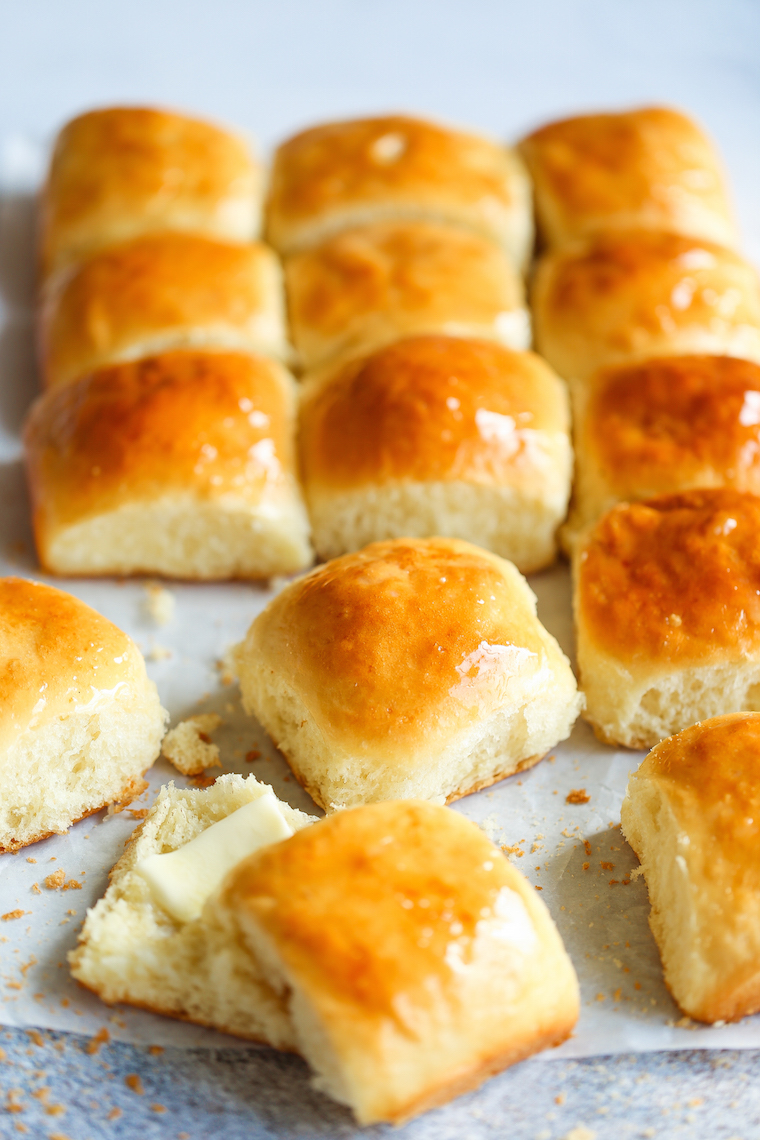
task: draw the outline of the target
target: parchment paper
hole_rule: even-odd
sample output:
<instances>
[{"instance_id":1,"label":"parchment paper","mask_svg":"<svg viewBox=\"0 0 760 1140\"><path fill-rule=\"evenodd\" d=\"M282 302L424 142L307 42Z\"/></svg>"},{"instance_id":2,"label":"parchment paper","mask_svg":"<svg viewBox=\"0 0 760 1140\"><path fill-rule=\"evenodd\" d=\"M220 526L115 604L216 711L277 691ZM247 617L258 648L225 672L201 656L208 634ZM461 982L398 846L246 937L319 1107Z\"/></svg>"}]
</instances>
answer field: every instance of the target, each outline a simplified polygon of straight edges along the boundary
<instances>
[{"instance_id":1,"label":"parchment paper","mask_svg":"<svg viewBox=\"0 0 760 1140\"><path fill-rule=\"evenodd\" d=\"M747 1048L760 1046L760 1017L729 1026L706 1028L683 1020L664 987L658 954L647 923L648 901L644 880L630 877L638 862L616 826L629 772L641 762L642 754L615 751L596 742L587 726L579 722L571 738L533 770L459 802L454 808L480 824L542 893L576 967L582 988L582 1014L573 1038L546 1056L581 1057L595 1054L683 1048ZM232 1038L125 1007L110 1008L72 982L64 956L74 945L86 911L105 891L108 873L137 821L132 813L150 805L158 787L168 779L188 783L163 759L150 771L150 791L120 814L94 816L75 825L66 836L51 838L13 855L0 855L0 915L22 909L23 917L0 922L0 1024L45 1027L94 1035L105 1028L114 1039L161 1045L236 1044ZM295 807L315 810L262 730L242 712L236 684L227 684L218 664L230 645L239 640L275 590L246 584L208 585L167 584L176 600L175 617L160 629L147 614L145 582L58 580L53 582L86 601L133 636L148 658L148 669L174 722L194 712L215 711L225 722L214 738L220 744L224 771L253 772ZM36 389L33 330L35 188L43 165L43 147L22 137L0 140L0 571L46 580L36 566L21 459L19 427ZM569 574L564 564L530 580L539 600L539 617L572 655ZM74 887L48 890L44 879L60 868ZM569 792L584 790L587 803L566 803ZM250 764L244 756L255 749L262 755Z\"/></svg>"}]
</instances>

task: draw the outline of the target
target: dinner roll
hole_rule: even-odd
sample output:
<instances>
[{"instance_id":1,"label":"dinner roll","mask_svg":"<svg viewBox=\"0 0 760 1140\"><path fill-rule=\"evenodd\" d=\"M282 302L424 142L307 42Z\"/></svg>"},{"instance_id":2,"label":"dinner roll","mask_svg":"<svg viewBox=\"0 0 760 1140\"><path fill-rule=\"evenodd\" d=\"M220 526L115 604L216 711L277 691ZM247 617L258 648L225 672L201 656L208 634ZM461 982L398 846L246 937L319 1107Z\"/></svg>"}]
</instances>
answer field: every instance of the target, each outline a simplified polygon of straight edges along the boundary
<instances>
[{"instance_id":1,"label":"dinner roll","mask_svg":"<svg viewBox=\"0 0 760 1140\"><path fill-rule=\"evenodd\" d=\"M621 500L633 501L696 487L730 486L760 494L760 365L734 357L693 355L657 359L601 370L587 383L572 386L575 447L575 476L572 512L562 537L571 545L573 536Z\"/></svg>"},{"instance_id":2,"label":"dinner roll","mask_svg":"<svg viewBox=\"0 0 760 1140\"><path fill-rule=\"evenodd\" d=\"M306 130L281 144L275 155L266 210L266 238L284 255L320 242L340 230L360 224L391 219L426 219L464 226L500 243L518 268L526 264L532 251L533 239L530 183L521 161L510 149L490 140L406 116L393 115L376 118L329 123Z\"/></svg>"},{"instance_id":3,"label":"dinner roll","mask_svg":"<svg viewBox=\"0 0 760 1140\"><path fill-rule=\"evenodd\" d=\"M581 685L587 700L586 716L601 740L642 749L706 717L742 710L760 709L760 497L731 489L707 487L615 507L576 545L574 600Z\"/></svg>"},{"instance_id":4,"label":"dinner roll","mask_svg":"<svg viewBox=\"0 0 760 1140\"><path fill-rule=\"evenodd\" d=\"M166 111L135 107L114 107L89 112L70 121L57 137L41 204L41 259L45 275L65 264L85 258L96 251L146 233L169 230L201 234L217 239L245 242L256 236L259 226L262 171L251 157L247 143L236 135L204 122Z\"/></svg>"},{"instance_id":5,"label":"dinner roll","mask_svg":"<svg viewBox=\"0 0 760 1140\"><path fill-rule=\"evenodd\" d=\"M684 1013L703 1022L732 1021L760 1010L760 735L760 714L749 712L718 717L699 723L658 745L631 777L621 811L622 830L641 861L651 900L650 924L661 954L666 983Z\"/></svg>"},{"instance_id":6,"label":"dinner roll","mask_svg":"<svg viewBox=\"0 0 760 1140\"><path fill-rule=\"evenodd\" d=\"M42 565L51 573L100 575L148 573L193 579L254 578L295 571L311 563L307 520L294 468L295 382L277 362L248 354L178 351L102 369L71 384L53 388L34 404L24 432L38 552Z\"/></svg>"},{"instance_id":7,"label":"dinner roll","mask_svg":"<svg viewBox=\"0 0 760 1140\"><path fill-rule=\"evenodd\" d=\"M605 233L586 243L577 243L545 255L538 263L533 294L536 347L564 379L585 381L600 367L665 355L724 354L760 360L760 286L756 270L738 254L713 243L675 234L641 230Z\"/></svg>"},{"instance_id":8,"label":"dinner roll","mask_svg":"<svg viewBox=\"0 0 760 1140\"><path fill-rule=\"evenodd\" d=\"M319 246L289 258L284 265L291 333L301 363L309 370L334 359L367 352L409 334L427 332L492 338L518 350L530 347L530 321L521 280L500 247L479 235L434 222L376 222L340 233Z\"/></svg>"},{"instance_id":9,"label":"dinner roll","mask_svg":"<svg viewBox=\"0 0 760 1140\"><path fill-rule=\"evenodd\" d=\"M299 781L319 805L329 810L389 799L418 798L442 803L477 790L537 762L554 744L568 736L582 704L567 659L536 617L535 597L512 564L458 539L407 539L377 543L323 565L285 588L254 621L236 656L244 708L261 722L284 753Z\"/></svg>"},{"instance_id":10,"label":"dinner roll","mask_svg":"<svg viewBox=\"0 0 760 1140\"><path fill-rule=\"evenodd\" d=\"M389 1120L397 1124L474 1087L513 1062L567 1038L578 1016L579 1002L576 976L548 911L533 889L474 823L452 811L422 802L377 804L335 815L257 852L232 870L221 892L218 908L234 920L244 944L253 952L273 990L286 1002L300 1050L316 1071L319 1087L352 1109L360 1125Z\"/></svg>"},{"instance_id":11,"label":"dinner roll","mask_svg":"<svg viewBox=\"0 0 760 1140\"><path fill-rule=\"evenodd\" d=\"M2 672L3 703L0 718L0 852L15 851L52 834L66 832L72 823L116 801L128 802L147 786L142 777L158 755L167 717L160 704L154 683L148 679L141 653L126 634L79 600L55 588L18 578L0 578L0 668Z\"/></svg>"},{"instance_id":12,"label":"dinner roll","mask_svg":"<svg viewBox=\"0 0 760 1140\"><path fill-rule=\"evenodd\" d=\"M102 252L68 274L58 275L44 295L40 313L41 360L46 385L69 382L101 366L175 349L208 347L257 352L286 358L287 352L281 270L275 254L263 244L236 245L193 235L169 233L145 236Z\"/></svg>"},{"instance_id":13,"label":"dinner roll","mask_svg":"<svg viewBox=\"0 0 760 1140\"><path fill-rule=\"evenodd\" d=\"M374 540L407 536L446 535L465 539L512 560L524 574L550 564L555 556L555 532L566 513L572 466L566 387L537 355L511 351L494 342L439 336L420 336L402 340L372 355L332 369L307 381L302 392L300 436L301 468L318 553L327 558L355 550Z\"/></svg>"},{"instance_id":14,"label":"dinner roll","mask_svg":"<svg viewBox=\"0 0 760 1140\"><path fill-rule=\"evenodd\" d=\"M668 107L649 107L623 112L584 115L552 122L526 137L518 147L533 179L540 241L549 247L605 231L634 228L671 231L735 247L738 239L719 156L701 128L685 115Z\"/></svg>"},{"instance_id":15,"label":"dinner roll","mask_svg":"<svg viewBox=\"0 0 760 1140\"><path fill-rule=\"evenodd\" d=\"M122 856L111 872L106 893L88 913L75 950L68 955L74 978L109 1003L122 1002L292 1051L298 1048L285 1000L269 986L258 963L236 937L229 920L208 907L199 917L183 922L164 909L138 869L152 856L176 852L234 813L273 792L250 775L223 774L208 789L177 789L173 782L161 788L145 820L137 827ZM313 823L314 819L278 800L276 806L294 832Z\"/></svg>"}]
</instances>

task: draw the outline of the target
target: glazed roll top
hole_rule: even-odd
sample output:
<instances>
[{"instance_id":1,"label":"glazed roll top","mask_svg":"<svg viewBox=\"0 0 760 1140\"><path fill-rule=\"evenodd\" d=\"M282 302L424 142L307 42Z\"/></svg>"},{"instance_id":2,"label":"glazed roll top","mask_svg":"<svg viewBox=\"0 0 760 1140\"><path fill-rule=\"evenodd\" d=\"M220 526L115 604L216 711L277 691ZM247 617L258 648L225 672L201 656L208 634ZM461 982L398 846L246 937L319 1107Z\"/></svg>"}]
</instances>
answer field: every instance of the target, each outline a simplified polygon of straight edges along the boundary
<instances>
[{"instance_id":1,"label":"glazed roll top","mask_svg":"<svg viewBox=\"0 0 760 1140\"><path fill-rule=\"evenodd\" d=\"M412 333L432 332L493 338L519 350L530 345L530 323L522 281L506 254L495 243L475 233L430 221L379 222L343 231L315 247L286 259L285 270L291 335L302 365L309 370L332 360L363 353Z\"/></svg>"},{"instance_id":2,"label":"glazed roll top","mask_svg":"<svg viewBox=\"0 0 760 1140\"><path fill-rule=\"evenodd\" d=\"M633 501L696 487L727 486L760 494L760 365L734 357L693 355L658 359L601 370L585 385L576 385L573 394L576 451L576 474L573 507L567 533L575 534L621 500Z\"/></svg>"},{"instance_id":3,"label":"glazed roll top","mask_svg":"<svg viewBox=\"0 0 760 1140\"><path fill-rule=\"evenodd\" d=\"M579 665L588 702L587 716L604 739L643 748L703 718L760 704L760 497L726 488L705 488L654 498L638 504L622 503L606 514L575 549L576 611Z\"/></svg>"},{"instance_id":4,"label":"glazed roll top","mask_svg":"<svg viewBox=\"0 0 760 1140\"><path fill-rule=\"evenodd\" d=\"M84 603L57 589L21 578L0 578L0 668L3 691L0 714L0 851L13 850L53 833L66 831L72 822L120 798L128 800L145 786L141 776L158 755L165 717L153 683L148 679L140 652L128 636Z\"/></svg>"},{"instance_id":5,"label":"glazed roll top","mask_svg":"<svg viewBox=\"0 0 760 1140\"><path fill-rule=\"evenodd\" d=\"M565 515L572 462L567 397L561 381L540 358L530 353L515 352L489 341L437 336L421 336L404 339L371 355L328 369L306 381L302 394L300 438L301 469L319 551L330 557L358 548L374 538L446 533L469 539L515 562L522 571L534 570L554 558L554 530Z\"/></svg>"},{"instance_id":6,"label":"glazed roll top","mask_svg":"<svg viewBox=\"0 0 760 1140\"><path fill-rule=\"evenodd\" d=\"M422 802L380 804L333 816L255 854L229 874L219 905L233 917L242 937L264 967L269 983L279 992L287 992L299 1046L331 1096L352 1107L359 1122L401 1121L475 1086L511 1062L565 1038L577 1018L578 994L575 974L547 911L533 890L473 823L454 813Z\"/></svg>"},{"instance_id":7,"label":"glazed roll top","mask_svg":"<svg viewBox=\"0 0 760 1140\"><path fill-rule=\"evenodd\" d=\"M569 732L580 705L567 659L536 617L535 600L524 579L510 563L460 540L433 538L377 543L321 566L280 593L256 619L238 652L238 668L245 707L268 729L315 800L327 808L395 798L450 799L534 762Z\"/></svg>"},{"instance_id":8,"label":"glazed roll top","mask_svg":"<svg viewBox=\"0 0 760 1140\"><path fill-rule=\"evenodd\" d=\"M564 379L585 382L598 368L665 355L721 353L760 361L760 285L756 270L736 252L708 241L670 233L643 230L612 231L544 255L537 267L533 295L536 348Z\"/></svg>"},{"instance_id":9,"label":"glazed roll top","mask_svg":"<svg viewBox=\"0 0 760 1140\"><path fill-rule=\"evenodd\" d=\"M262 172L242 138L210 124L170 112L140 107L116 107L93 111L71 120L58 136L42 201L42 265L45 276L68 263L82 260L98 250L146 233L168 230L200 234L223 240L246 242L256 236L259 226Z\"/></svg>"},{"instance_id":10,"label":"glazed roll top","mask_svg":"<svg viewBox=\"0 0 760 1140\"><path fill-rule=\"evenodd\" d=\"M668 988L687 1016L710 1022L735 1020L760 1010L760 743L760 714L743 712L704 721L659 744L631 777L621 812L623 832L641 860L652 906L650 922L661 954Z\"/></svg>"},{"instance_id":11,"label":"glazed roll top","mask_svg":"<svg viewBox=\"0 0 760 1140\"><path fill-rule=\"evenodd\" d=\"M302 568L311 560L307 525L294 467L295 392L292 377L275 361L245 353L177 351L99 370L72 384L53 388L32 407L25 434L37 544L43 565L52 572L99 574L147 572L192 578L261 577Z\"/></svg>"},{"instance_id":12,"label":"glazed roll top","mask_svg":"<svg viewBox=\"0 0 760 1140\"><path fill-rule=\"evenodd\" d=\"M697 124L679 111L661 107L649 107L623 112L584 115L552 122L526 137L518 147L533 179L540 242L546 247L557 247L573 240L608 231L634 228L667 231L710 240L733 248L738 239L720 160L712 143Z\"/></svg>"},{"instance_id":13,"label":"glazed roll top","mask_svg":"<svg viewBox=\"0 0 760 1140\"><path fill-rule=\"evenodd\" d=\"M284 358L288 357L281 272L276 254L262 243L232 244L192 234L167 232L140 237L100 252L84 264L55 279L43 297L40 319L42 369L47 386L65 383L105 365L182 347L248 350Z\"/></svg>"},{"instance_id":14,"label":"glazed roll top","mask_svg":"<svg viewBox=\"0 0 760 1140\"><path fill-rule=\"evenodd\" d=\"M518 157L505 147L486 139L408 117L398 115L325 124L305 131L285 142L275 154L266 212L266 235L273 246L285 255L316 244L340 230L365 223L395 219L438 221L471 229L501 244L517 268L526 265L533 243L529 180Z\"/></svg>"}]
</instances>

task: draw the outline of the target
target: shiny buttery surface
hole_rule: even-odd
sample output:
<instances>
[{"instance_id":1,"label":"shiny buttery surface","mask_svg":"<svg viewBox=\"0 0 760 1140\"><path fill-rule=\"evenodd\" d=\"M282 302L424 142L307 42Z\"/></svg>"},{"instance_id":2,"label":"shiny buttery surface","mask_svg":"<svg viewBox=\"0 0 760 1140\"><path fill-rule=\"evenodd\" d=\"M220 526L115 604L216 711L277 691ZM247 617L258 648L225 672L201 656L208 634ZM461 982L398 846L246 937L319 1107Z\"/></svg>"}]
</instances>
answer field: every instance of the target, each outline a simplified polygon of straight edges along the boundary
<instances>
[{"instance_id":1,"label":"shiny buttery surface","mask_svg":"<svg viewBox=\"0 0 760 1140\"><path fill-rule=\"evenodd\" d=\"M34 404L26 429L25 442L37 525L61 526L130 502L155 499L169 493L189 491L203 499L228 497L256 504L269 486L293 470L292 437L293 397L280 366L263 358L233 353L175 352L103 369L74 383L52 389Z\"/></svg>"},{"instance_id":2,"label":"shiny buttery surface","mask_svg":"<svg viewBox=\"0 0 760 1140\"><path fill-rule=\"evenodd\" d=\"M305 388L301 416L301 466L304 480L333 487L347 487L402 478L418 480L464 480L485 484L508 484L529 482L544 453L535 454L538 434L567 432L569 419L564 386L538 356L513 352L491 342L439 336L419 336L398 342L363 360L355 361Z\"/></svg>"},{"instance_id":3,"label":"shiny buttery surface","mask_svg":"<svg viewBox=\"0 0 760 1140\"><path fill-rule=\"evenodd\" d=\"M726 345L732 337L748 335L756 350L760 324L760 287L756 270L740 256L714 243L674 234L633 230L609 233L544 256L537 268L533 297L537 348L562 375L581 377L601 366L642 356L687 351L709 351L703 340L706 335ZM695 346L684 346L684 337L693 337Z\"/></svg>"},{"instance_id":4,"label":"shiny buttery surface","mask_svg":"<svg viewBox=\"0 0 760 1140\"><path fill-rule=\"evenodd\" d=\"M291 329L295 345L309 366L341 351L369 348L407 333L430 331L475 333L500 335L503 320L525 304L522 283L503 251L496 244L476 234L433 222L379 222L347 230L317 247L287 259L285 273Z\"/></svg>"},{"instance_id":5,"label":"shiny buttery surface","mask_svg":"<svg viewBox=\"0 0 760 1140\"><path fill-rule=\"evenodd\" d=\"M611 369L595 378L586 414L581 446L593 452L607 484L622 498L640 498L693 485L727 484L760 493L760 365L733 357L696 355L652 360L636 366Z\"/></svg>"},{"instance_id":6,"label":"shiny buttery surface","mask_svg":"<svg viewBox=\"0 0 760 1140\"><path fill-rule=\"evenodd\" d=\"M703 489L655 498L642 503L617 505L592 529L579 559L578 592L580 612L596 645L617 657L651 660L676 665L737 660L760 649L760 497L728 489Z\"/></svg>"},{"instance_id":7,"label":"shiny buttery surface","mask_svg":"<svg viewBox=\"0 0 760 1140\"><path fill-rule=\"evenodd\" d=\"M166 233L145 236L100 253L73 272L59 279L43 300L41 323L43 370L48 384L71 380L119 353L137 355L141 342L162 334L215 335L253 341L276 338L282 310L280 274L275 254L261 243L238 245L187 234Z\"/></svg>"},{"instance_id":8,"label":"shiny buttery surface","mask_svg":"<svg viewBox=\"0 0 760 1140\"><path fill-rule=\"evenodd\" d=\"M363 211L416 217L427 215L466 224L498 239L511 227L509 215L516 205L523 205L514 181L522 174L508 150L492 141L405 116L393 116L331 123L311 128L286 141L276 152L267 207L267 237L275 247L287 253L309 239L309 225L335 230Z\"/></svg>"},{"instance_id":9,"label":"shiny buttery surface","mask_svg":"<svg viewBox=\"0 0 760 1140\"><path fill-rule=\"evenodd\" d=\"M583 115L550 123L523 139L520 150L534 180L539 224L547 243L552 245L606 229L636 226L698 235L731 244L737 239L719 160L711 142L691 119L679 112L665 107L648 107L625 112Z\"/></svg>"},{"instance_id":10,"label":"shiny buttery surface","mask_svg":"<svg viewBox=\"0 0 760 1140\"><path fill-rule=\"evenodd\" d=\"M515 973L527 970L530 957L539 950L539 936L526 905L514 887L521 877L475 825L449 809L412 801L373 805L338 813L249 858L233 871L224 889L225 906L250 912L273 940L288 967L318 1007L342 1006L353 1010L360 1021L390 1019L403 1032L415 1034L415 1009L429 1009L442 999L456 1002L464 969L477 957L478 941L502 940L504 958L512 958Z\"/></svg>"},{"instance_id":11,"label":"shiny buttery surface","mask_svg":"<svg viewBox=\"0 0 760 1140\"><path fill-rule=\"evenodd\" d=\"M69 594L49 586L18 578L1 578L0 583L0 747L7 749L25 730L37 728L55 719L90 707L94 712L100 697L113 698L120 689L136 684L142 689L146 683L144 664L138 650L128 636L94 610Z\"/></svg>"},{"instance_id":12,"label":"shiny buttery surface","mask_svg":"<svg viewBox=\"0 0 760 1140\"><path fill-rule=\"evenodd\" d=\"M372 544L357 553L334 559L291 585L273 601L254 623L257 653L276 658L279 672L289 678L326 736L354 740L360 748L386 749L396 758L405 743L441 738L487 717L509 700L510 684L523 686L544 668L545 654L538 622L512 566L465 541L438 539L402 539Z\"/></svg>"},{"instance_id":13,"label":"shiny buttery surface","mask_svg":"<svg viewBox=\"0 0 760 1140\"><path fill-rule=\"evenodd\" d=\"M42 262L46 270L142 232L173 229L244 240L254 237L260 176L242 139L211 124L166 111L137 107L114 107L82 114L67 124L57 137L42 203Z\"/></svg>"},{"instance_id":14,"label":"shiny buttery surface","mask_svg":"<svg viewBox=\"0 0 760 1140\"><path fill-rule=\"evenodd\" d=\"M696 840L680 853L696 865L694 870L707 883L729 889L733 894L732 909L740 902L737 892L742 892L754 911L760 908L760 713L745 712L716 717L702 722L664 741L649 753L638 771L637 779L656 780L677 817L678 829Z\"/></svg>"}]
</instances>

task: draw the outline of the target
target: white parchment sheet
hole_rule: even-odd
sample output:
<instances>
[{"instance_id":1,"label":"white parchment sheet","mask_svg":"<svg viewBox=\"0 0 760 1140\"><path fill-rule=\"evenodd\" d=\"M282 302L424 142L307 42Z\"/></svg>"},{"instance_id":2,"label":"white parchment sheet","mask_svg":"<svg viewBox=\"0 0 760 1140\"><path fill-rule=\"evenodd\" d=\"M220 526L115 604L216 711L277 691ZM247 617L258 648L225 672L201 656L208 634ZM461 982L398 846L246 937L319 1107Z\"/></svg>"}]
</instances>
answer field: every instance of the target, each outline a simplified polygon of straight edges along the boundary
<instances>
[{"instance_id":1,"label":"white parchment sheet","mask_svg":"<svg viewBox=\"0 0 760 1140\"><path fill-rule=\"evenodd\" d=\"M644 879L629 879L637 862L617 826L628 773L641 761L641 754L614 751L597 743L587 725L579 723L571 738L536 768L459 802L454 808L479 823L542 893L579 973L583 1010L573 1038L547 1056L582 1057L594 1054L694 1047L760 1047L760 1017L713 1029L684 1022L664 987L658 954L647 923L648 901ZM236 1044L232 1038L125 1007L110 1008L72 982L65 962L86 912L106 889L108 871L120 855L137 818L128 810L106 818L105 812L74 825L66 836L51 838L13 855L0 855L0 915L22 909L23 917L0 922L0 1024L56 1028L94 1035L105 1028L114 1039L161 1045ZM196 586L168 583L177 603L172 622L159 629L147 614L144 582L55 581L88 603L132 635L148 657L148 669L174 722L189 714L214 710L224 721L215 738L221 748L224 770L255 774L295 807L315 810L262 730L242 713L236 684L227 684L218 663L229 646L240 639L274 591L246 584ZM19 438L20 423L36 388L33 360L33 190L41 168L40 149L23 138L0 140L0 573L39 577L32 544ZM541 619L568 652L572 652L569 576L565 565L533 578ZM158 787L170 779L186 783L163 759L151 769L149 791L130 808L137 812L151 803ZM70 890L47 889L43 881L56 870L64 870ZM584 789L587 803L566 803L569 792ZM245 754L257 750L261 758L248 762Z\"/></svg>"}]
</instances>

